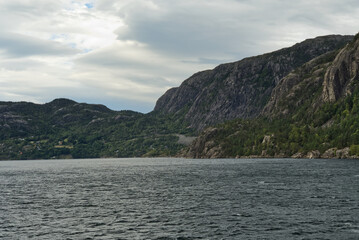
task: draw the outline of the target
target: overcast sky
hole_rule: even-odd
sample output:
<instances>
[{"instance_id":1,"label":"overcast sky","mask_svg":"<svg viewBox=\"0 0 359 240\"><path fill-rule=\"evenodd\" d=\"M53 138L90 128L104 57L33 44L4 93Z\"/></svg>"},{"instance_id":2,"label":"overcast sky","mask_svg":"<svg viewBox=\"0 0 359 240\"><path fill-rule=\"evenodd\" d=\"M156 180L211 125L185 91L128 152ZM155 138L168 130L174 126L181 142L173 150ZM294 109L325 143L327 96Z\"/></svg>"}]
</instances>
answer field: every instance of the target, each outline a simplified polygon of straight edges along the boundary
<instances>
[{"instance_id":1,"label":"overcast sky","mask_svg":"<svg viewBox=\"0 0 359 240\"><path fill-rule=\"evenodd\" d=\"M39 103L44 103L60 97L69 98L79 102L96 103L103 104L114 110L128 109L147 113L152 110L156 101L168 88L176 86L195 72L212 68L221 63L229 62L290 46L305 39L327 34L356 34L359 30L359 0L353 0L217 0L61 0L53 1L45 0L0 0L0 101L29 101Z\"/></svg>"}]
</instances>

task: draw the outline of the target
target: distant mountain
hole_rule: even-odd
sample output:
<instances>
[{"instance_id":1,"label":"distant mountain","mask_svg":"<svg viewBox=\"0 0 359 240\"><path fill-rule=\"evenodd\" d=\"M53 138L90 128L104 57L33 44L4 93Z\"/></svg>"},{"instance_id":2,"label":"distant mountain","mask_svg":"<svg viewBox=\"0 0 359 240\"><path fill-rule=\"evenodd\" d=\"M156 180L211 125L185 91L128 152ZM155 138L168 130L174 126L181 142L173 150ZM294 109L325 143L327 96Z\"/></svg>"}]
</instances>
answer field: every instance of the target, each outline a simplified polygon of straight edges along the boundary
<instances>
[{"instance_id":1,"label":"distant mountain","mask_svg":"<svg viewBox=\"0 0 359 240\"><path fill-rule=\"evenodd\" d=\"M340 49L325 53L305 63L280 79L272 90L270 96L256 118L248 119L237 119L204 130L190 147L182 152L182 156L199 158L238 157L248 156L257 157L302 157L313 158L317 157L330 158L344 158L353 157L358 158L359 154L359 33L353 40Z\"/></svg>"},{"instance_id":2,"label":"distant mountain","mask_svg":"<svg viewBox=\"0 0 359 240\"><path fill-rule=\"evenodd\" d=\"M277 86L281 79L287 75L293 70L307 62L323 54L340 48L353 39L353 36L346 36L332 35L306 40L291 47L270 53L254 57L246 58L237 62L224 64L220 65L214 69L197 73L182 83L180 87L170 89L163 96L158 99L154 110L160 112L174 114L184 117L190 124L194 128L200 131L207 126L238 118L253 118L259 115L268 101L273 89Z\"/></svg>"},{"instance_id":3,"label":"distant mountain","mask_svg":"<svg viewBox=\"0 0 359 240\"><path fill-rule=\"evenodd\" d=\"M26 159L71 158L116 157L163 156L173 155L184 146L186 136L190 131L185 125L182 119L174 118L169 115L153 114L143 114L131 111L113 111L102 105L79 103L66 99L57 99L49 103L38 104L23 102L0 102L0 159Z\"/></svg>"}]
</instances>

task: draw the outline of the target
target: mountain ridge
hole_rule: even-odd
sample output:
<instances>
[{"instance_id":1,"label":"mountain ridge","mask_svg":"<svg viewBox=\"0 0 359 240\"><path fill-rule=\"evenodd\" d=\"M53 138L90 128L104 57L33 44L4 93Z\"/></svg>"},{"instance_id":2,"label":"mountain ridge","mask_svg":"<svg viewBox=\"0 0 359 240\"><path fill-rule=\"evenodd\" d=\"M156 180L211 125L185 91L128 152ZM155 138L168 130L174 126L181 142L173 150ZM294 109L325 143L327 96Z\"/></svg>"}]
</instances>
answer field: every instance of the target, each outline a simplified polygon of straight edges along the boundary
<instances>
[{"instance_id":1,"label":"mountain ridge","mask_svg":"<svg viewBox=\"0 0 359 240\"><path fill-rule=\"evenodd\" d=\"M298 67L312 59L327 52L338 49L353 39L353 36L329 35L306 40L291 47L257 56L242 59L242 60L230 63L222 64L212 70L208 70L201 72L195 74L183 82L179 87L170 89L162 96L158 100L154 109L156 111L173 114L184 115L185 119L190 122L191 126L199 131L207 126L238 118L253 118L259 115L268 100L272 90L282 78Z\"/></svg>"}]
</instances>

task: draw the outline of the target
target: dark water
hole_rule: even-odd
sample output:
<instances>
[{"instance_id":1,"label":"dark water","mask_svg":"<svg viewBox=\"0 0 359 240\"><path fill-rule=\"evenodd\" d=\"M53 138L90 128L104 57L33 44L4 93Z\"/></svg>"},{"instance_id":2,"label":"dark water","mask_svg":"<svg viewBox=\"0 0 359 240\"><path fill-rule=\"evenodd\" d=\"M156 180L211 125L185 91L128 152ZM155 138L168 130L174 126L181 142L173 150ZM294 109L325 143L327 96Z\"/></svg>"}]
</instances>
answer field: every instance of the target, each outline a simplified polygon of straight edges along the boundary
<instances>
[{"instance_id":1,"label":"dark water","mask_svg":"<svg viewBox=\"0 0 359 240\"><path fill-rule=\"evenodd\" d=\"M92 160L13 161L0 162L0 239L359 239L359 160L317 160L259 159L195 160L173 159L98 159Z\"/></svg>"}]
</instances>

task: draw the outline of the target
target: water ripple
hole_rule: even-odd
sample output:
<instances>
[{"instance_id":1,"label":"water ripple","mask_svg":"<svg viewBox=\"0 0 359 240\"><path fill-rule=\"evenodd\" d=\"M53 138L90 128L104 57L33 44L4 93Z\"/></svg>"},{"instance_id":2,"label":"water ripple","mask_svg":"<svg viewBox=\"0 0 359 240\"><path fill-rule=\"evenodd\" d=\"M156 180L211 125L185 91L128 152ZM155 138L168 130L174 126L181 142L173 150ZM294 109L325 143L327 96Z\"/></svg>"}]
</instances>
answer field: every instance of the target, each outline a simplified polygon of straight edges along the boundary
<instances>
[{"instance_id":1,"label":"water ripple","mask_svg":"<svg viewBox=\"0 0 359 240\"><path fill-rule=\"evenodd\" d=\"M163 159L99 159L93 160L27 161L12 161L0 162L0 239L359 239L359 185L357 175L359 168L358 160L287 160L239 159L209 160Z\"/></svg>"}]
</instances>

